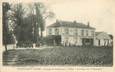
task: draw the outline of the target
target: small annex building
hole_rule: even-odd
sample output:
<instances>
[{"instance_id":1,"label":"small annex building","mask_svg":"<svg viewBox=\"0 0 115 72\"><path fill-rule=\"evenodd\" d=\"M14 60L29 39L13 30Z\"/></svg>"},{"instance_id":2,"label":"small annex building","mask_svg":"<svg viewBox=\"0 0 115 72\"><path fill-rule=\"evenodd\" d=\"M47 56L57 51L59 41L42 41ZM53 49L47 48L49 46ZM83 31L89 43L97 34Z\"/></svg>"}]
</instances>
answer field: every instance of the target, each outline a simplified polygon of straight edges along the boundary
<instances>
[{"instance_id":1,"label":"small annex building","mask_svg":"<svg viewBox=\"0 0 115 72\"><path fill-rule=\"evenodd\" d=\"M110 36L110 35L105 32L95 32L95 38L94 42L95 40L94 45L97 46L111 46L112 44L112 40Z\"/></svg>"}]
</instances>

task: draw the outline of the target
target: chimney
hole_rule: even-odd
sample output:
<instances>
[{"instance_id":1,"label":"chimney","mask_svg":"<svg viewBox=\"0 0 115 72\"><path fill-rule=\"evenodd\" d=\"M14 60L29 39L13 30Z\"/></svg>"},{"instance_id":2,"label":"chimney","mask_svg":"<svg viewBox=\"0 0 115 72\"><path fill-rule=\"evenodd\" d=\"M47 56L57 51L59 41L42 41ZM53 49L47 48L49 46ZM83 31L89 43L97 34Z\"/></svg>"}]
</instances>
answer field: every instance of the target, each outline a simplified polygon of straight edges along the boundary
<instances>
[{"instance_id":1,"label":"chimney","mask_svg":"<svg viewBox=\"0 0 115 72\"><path fill-rule=\"evenodd\" d=\"M88 21L87 26L90 27L90 23Z\"/></svg>"},{"instance_id":2,"label":"chimney","mask_svg":"<svg viewBox=\"0 0 115 72\"><path fill-rule=\"evenodd\" d=\"M56 20L56 24L60 25L61 23L57 18Z\"/></svg>"},{"instance_id":3,"label":"chimney","mask_svg":"<svg viewBox=\"0 0 115 72\"><path fill-rule=\"evenodd\" d=\"M77 23L74 19L73 23Z\"/></svg>"}]
</instances>

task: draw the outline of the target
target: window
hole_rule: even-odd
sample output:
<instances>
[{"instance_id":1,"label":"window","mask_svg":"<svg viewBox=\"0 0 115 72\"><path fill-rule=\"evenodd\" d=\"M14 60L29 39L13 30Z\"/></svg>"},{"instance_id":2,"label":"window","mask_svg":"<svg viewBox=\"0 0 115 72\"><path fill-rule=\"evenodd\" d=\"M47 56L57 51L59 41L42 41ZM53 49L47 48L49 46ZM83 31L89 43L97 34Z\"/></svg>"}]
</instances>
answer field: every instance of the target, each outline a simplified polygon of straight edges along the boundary
<instances>
[{"instance_id":1,"label":"window","mask_svg":"<svg viewBox=\"0 0 115 72\"><path fill-rule=\"evenodd\" d=\"M86 36L88 36L88 30L86 30Z\"/></svg>"},{"instance_id":2,"label":"window","mask_svg":"<svg viewBox=\"0 0 115 72\"><path fill-rule=\"evenodd\" d=\"M48 33L50 35L52 35L52 30L53 29L49 28Z\"/></svg>"},{"instance_id":3,"label":"window","mask_svg":"<svg viewBox=\"0 0 115 72\"><path fill-rule=\"evenodd\" d=\"M65 32L64 30L65 34L69 34L69 32L68 28L65 28Z\"/></svg>"},{"instance_id":4,"label":"window","mask_svg":"<svg viewBox=\"0 0 115 72\"><path fill-rule=\"evenodd\" d=\"M84 30L81 30L81 36L84 36Z\"/></svg>"},{"instance_id":5,"label":"window","mask_svg":"<svg viewBox=\"0 0 115 72\"><path fill-rule=\"evenodd\" d=\"M55 28L55 34L58 35L59 35L59 29Z\"/></svg>"},{"instance_id":6,"label":"window","mask_svg":"<svg viewBox=\"0 0 115 72\"><path fill-rule=\"evenodd\" d=\"M94 31L91 31L91 36L94 36Z\"/></svg>"},{"instance_id":7,"label":"window","mask_svg":"<svg viewBox=\"0 0 115 72\"><path fill-rule=\"evenodd\" d=\"M69 35L73 35L73 29L71 28L69 28Z\"/></svg>"},{"instance_id":8,"label":"window","mask_svg":"<svg viewBox=\"0 0 115 72\"><path fill-rule=\"evenodd\" d=\"M75 31L75 35L78 35L78 32L76 28Z\"/></svg>"}]
</instances>

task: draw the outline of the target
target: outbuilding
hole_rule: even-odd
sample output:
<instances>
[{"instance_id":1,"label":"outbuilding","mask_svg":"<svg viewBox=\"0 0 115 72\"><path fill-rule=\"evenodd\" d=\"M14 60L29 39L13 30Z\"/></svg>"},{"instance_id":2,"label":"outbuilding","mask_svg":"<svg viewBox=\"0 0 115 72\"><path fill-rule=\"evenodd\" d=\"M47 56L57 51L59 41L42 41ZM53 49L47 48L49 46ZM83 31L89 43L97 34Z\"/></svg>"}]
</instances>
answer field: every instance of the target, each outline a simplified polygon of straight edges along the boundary
<instances>
[{"instance_id":1,"label":"outbuilding","mask_svg":"<svg viewBox=\"0 0 115 72\"><path fill-rule=\"evenodd\" d=\"M95 46L111 46L112 39L110 38L112 37L108 36L110 35L105 32L95 32L95 38L94 42Z\"/></svg>"}]
</instances>

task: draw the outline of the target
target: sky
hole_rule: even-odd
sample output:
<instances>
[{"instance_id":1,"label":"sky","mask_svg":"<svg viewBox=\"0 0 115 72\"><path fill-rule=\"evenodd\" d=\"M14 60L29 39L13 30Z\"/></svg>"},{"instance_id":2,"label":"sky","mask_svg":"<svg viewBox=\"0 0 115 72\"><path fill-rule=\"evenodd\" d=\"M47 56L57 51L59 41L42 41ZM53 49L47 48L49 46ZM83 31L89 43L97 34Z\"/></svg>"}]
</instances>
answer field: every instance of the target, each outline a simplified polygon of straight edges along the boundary
<instances>
[{"instance_id":1,"label":"sky","mask_svg":"<svg viewBox=\"0 0 115 72\"><path fill-rule=\"evenodd\" d=\"M48 19L46 22L46 26L50 25L54 22L56 21L54 20L56 19L61 20L72 21L76 20L77 22L81 22L87 24L88 20L90 22L90 26L95 27L96 29L96 31L103 31L108 33L114 35L115 28L114 30L115 24L115 0L2 0L0 1L13 2L11 3L20 2L28 2L33 1L42 2L47 5L48 8L50 8L50 10L54 12L56 16L55 18L55 19L52 19ZM1 4L3 3L0 3L0 10L0 14L2 14L2 10L1 9L2 9ZM2 21L2 15L0 15L0 22L3 22ZM2 28L1 29L0 27L0 32L2 32ZM0 38L2 39L2 35L1 33ZM0 43L2 43L2 40L1 41L0 39ZM1 23L1 28L2 26L2 24L3 23ZM44 34L46 34L45 31Z\"/></svg>"},{"instance_id":2,"label":"sky","mask_svg":"<svg viewBox=\"0 0 115 72\"><path fill-rule=\"evenodd\" d=\"M47 19L47 25L53 24L52 23L53 21L54 23L55 19L67 21L72 21L76 20L77 22L81 22L87 24L88 20L90 22L90 26L95 27L96 29L96 31L102 31L106 32L110 34L113 34L114 33L113 30L115 22L115 8L114 10L115 4L115 0L60 0L56 1L52 1L48 2L48 5L52 12L53 11L55 13L56 17L54 20L54 22L53 20L49 20L49 22Z\"/></svg>"},{"instance_id":3,"label":"sky","mask_svg":"<svg viewBox=\"0 0 115 72\"><path fill-rule=\"evenodd\" d=\"M90 22L90 26L95 27L96 29L96 31L102 31L106 32L110 34L114 34L115 15L115 8L114 10L115 4L115 0L25 0L26 3L27 2L32 1L43 2L51 11L55 13L55 17L54 19L50 19L46 20L46 26L50 25L56 21L56 19L60 20L69 21L74 21L81 22L85 24L87 24L87 22ZM21 0L20 0L17 1L21 2L25 2ZM12 1L14 4L13 0ZM15 1L16 3L16 0L14 0Z\"/></svg>"}]
</instances>

